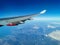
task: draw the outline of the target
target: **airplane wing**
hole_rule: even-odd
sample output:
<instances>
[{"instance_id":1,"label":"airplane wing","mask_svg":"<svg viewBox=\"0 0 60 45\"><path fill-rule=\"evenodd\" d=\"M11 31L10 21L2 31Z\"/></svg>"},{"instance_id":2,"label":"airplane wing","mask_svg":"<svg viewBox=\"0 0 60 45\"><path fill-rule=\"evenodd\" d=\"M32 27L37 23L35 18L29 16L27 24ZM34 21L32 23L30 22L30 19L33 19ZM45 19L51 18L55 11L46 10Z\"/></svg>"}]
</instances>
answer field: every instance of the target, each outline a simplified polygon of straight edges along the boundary
<instances>
[{"instance_id":1,"label":"airplane wing","mask_svg":"<svg viewBox=\"0 0 60 45\"><path fill-rule=\"evenodd\" d=\"M0 26L5 26L3 25L11 26L15 26L19 24L23 24L26 20L30 20L31 18L32 17L40 14L40 15L45 13L47 11L45 10L44 10L40 12L39 13L30 15L22 16L13 17L7 18L0 18Z\"/></svg>"}]
</instances>

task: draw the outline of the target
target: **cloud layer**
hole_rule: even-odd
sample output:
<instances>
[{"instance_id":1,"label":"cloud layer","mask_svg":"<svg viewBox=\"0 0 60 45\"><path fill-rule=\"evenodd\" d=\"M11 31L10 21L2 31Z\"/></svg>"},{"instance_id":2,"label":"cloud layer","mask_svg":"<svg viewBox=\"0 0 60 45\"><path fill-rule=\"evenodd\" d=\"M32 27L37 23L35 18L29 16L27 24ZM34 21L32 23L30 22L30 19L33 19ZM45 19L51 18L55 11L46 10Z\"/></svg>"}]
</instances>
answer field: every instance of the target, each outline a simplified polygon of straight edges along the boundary
<instances>
[{"instance_id":1,"label":"cloud layer","mask_svg":"<svg viewBox=\"0 0 60 45\"><path fill-rule=\"evenodd\" d=\"M60 41L60 30L55 30L57 31L54 31L48 34L48 36L59 41Z\"/></svg>"}]
</instances>

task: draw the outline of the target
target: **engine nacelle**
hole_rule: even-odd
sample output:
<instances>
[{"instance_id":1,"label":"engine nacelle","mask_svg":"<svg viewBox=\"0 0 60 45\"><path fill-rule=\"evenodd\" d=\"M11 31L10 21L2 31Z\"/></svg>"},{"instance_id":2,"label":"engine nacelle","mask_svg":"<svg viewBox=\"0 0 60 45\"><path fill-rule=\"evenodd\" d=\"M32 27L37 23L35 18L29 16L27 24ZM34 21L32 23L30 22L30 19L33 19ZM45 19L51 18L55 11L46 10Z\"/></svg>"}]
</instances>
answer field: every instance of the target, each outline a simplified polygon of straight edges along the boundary
<instances>
[{"instance_id":1,"label":"engine nacelle","mask_svg":"<svg viewBox=\"0 0 60 45\"><path fill-rule=\"evenodd\" d=\"M6 25L8 26L15 26L17 25L13 23L9 23L9 24Z\"/></svg>"},{"instance_id":2,"label":"engine nacelle","mask_svg":"<svg viewBox=\"0 0 60 45\"><path fill-rule=\"evenodd\" d=\"M19 24L23 24L25 22L21 21L19 22L13 22L6 25L9 26L15 26Z\"/></svg>"}]
</instances>

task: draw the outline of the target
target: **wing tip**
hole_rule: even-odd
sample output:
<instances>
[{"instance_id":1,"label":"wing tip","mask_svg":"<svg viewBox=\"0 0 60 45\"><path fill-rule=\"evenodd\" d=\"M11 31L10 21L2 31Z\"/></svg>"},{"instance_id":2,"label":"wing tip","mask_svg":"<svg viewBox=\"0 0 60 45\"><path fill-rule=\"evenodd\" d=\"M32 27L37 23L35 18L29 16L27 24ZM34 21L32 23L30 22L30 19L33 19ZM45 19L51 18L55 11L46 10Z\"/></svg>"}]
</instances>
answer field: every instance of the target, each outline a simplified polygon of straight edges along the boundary
<instances>
[{"instance_id":1,"label":"wing tip","mask_svg":"<svg viewBox=\"0 0 60 45\"><path fill-rule=\"evenodd\" d=\"M43 10L39 13L42 14L46 13L47 10Z\"/></svg>"}]
</instances>

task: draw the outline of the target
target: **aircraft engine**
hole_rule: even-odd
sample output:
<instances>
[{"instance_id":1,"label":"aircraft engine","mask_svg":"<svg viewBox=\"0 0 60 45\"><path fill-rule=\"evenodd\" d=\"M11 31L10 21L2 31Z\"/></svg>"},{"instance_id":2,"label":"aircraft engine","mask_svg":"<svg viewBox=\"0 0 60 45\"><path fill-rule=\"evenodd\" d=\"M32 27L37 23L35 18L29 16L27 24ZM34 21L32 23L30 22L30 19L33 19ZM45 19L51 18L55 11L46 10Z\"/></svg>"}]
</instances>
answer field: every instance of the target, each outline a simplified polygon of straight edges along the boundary
<instances>
[{"instance_id":1,"label":"aircraft engine","mask_svg":"<svg viewBox=\"0 0 60 45\"><path fill-rule=\"evenodd\" d=\"M7 24L7 26L16 26L16 24L14 23L11 23Z\"/></svg>"},{"instance_id":2,"label":"aircraft engine","mask_svg":"<svg viewBox=\"0 0 60 45\"><path fill-rule=\"evenodd\" d=\"M15 26L19 24L23 24L25 22L19 21L21 22L15 22L7 24L7 26Z\"/></svg>"}]
</instances>

